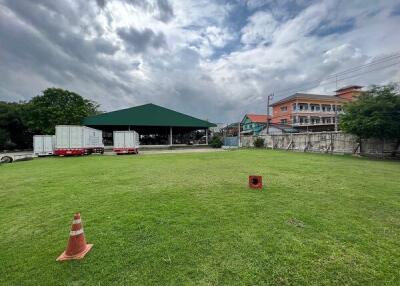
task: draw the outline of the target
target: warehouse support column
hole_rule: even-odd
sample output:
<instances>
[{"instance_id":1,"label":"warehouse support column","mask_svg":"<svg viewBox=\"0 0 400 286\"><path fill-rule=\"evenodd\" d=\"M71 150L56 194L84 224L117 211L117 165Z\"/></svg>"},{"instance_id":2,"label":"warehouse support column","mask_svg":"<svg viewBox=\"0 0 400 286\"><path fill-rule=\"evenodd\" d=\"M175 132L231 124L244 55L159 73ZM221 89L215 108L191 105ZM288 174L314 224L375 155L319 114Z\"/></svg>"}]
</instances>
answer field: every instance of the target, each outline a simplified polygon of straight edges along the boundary
<instances>
[{"instance_id":1,"label":"warehouse support column","mask_svg":"<svg viewBox=\"0 0 400 286\"><path fill-rule=\"evenodd\" d=\"M208 128L206 128L205 131L206 146L207 144L208 146Z\"/></svg>"},{"instance_id":2,"label":"warehouse support column","mask_svg":"<svg viewBox=\"0 0 400 286\"><path fill-rule=\"evenodd\" d=\"M172 146L173 142L173 136L172 138L173 134L172 131L172 127L170 127L170 134L169 138L170 136L169 140L170 138L169 143L170 141L169 145Z\"/></svg>"},{"instance_id":3,"label":"warehouse support column","mask_svg":"<svg viewBox=\"0 0 400 286\"><path fill-rule=\"evenodd\" d=\"M241 147L241 142L240 138L241 130L241 124L239 121L238 126L238 147Z\"/></svg>"}]
</instances>

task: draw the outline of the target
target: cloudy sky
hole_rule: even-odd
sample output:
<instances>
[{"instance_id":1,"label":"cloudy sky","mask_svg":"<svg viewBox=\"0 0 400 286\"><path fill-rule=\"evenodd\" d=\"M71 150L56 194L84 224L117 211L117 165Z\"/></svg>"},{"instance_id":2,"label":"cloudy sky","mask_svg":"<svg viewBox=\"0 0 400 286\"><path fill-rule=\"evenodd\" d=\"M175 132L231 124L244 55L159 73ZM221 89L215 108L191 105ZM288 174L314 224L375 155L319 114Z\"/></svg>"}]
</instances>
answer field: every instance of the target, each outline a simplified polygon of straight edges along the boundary
<instances>
[{"instance_id":1,"label":"cloudy sky","mask_svg":"<svg viewBox=\"0 0 400 286\"><path fill-rule=\"evenodd\" d=\"M263 113L266 109L266 95L275 91L275 100L291 94L282 90L299 87L298 91L332 93L337 83L299 89L307 82L324 79L328 75L390 55L400 51L400 4L398 0L307 1L303 0L225 0L0 0L0 100L13 101L26 100L48 87L60 87L74 91L101 104L101 110L108 111L151 102L215 122L227 122L241 119L244 113ZM399 64L389 68L369 73L362 76L340 81L339 86L347 84L379 84L400 80Z\"/></svg>"}]
</instances>

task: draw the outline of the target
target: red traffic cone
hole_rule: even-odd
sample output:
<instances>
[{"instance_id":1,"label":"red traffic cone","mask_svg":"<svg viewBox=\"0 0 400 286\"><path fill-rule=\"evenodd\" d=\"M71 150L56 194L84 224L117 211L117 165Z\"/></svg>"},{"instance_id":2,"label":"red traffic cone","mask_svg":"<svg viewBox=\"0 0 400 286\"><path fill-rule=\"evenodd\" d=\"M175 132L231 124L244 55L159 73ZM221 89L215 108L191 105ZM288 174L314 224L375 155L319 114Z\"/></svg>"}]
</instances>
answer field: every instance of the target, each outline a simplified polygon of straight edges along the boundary
<instances>
[{"instance_id":1,"label":"red traffic cone","mask_svg":"<svg viewBox=\"0 0 400 286\"><path fill-rule=\"evenodd\" d=\"M81 221L80 213L75 213L74 218L71 229L68 243L67 248L57 259L57 261L72 260L82 259L90 250L94 244L86 244L83 228Z\"/></svg>"},{"instance_id":2,"label":"red traffic cone","mask_svg":"<svg viewBox=\"0 0 400 286\"><path fill-rule=\"evenodd\" d=\"M249 187L253 189L262 189L263 186L262 181L262 176L249 176Z\"/></svg>"}]
</instances>

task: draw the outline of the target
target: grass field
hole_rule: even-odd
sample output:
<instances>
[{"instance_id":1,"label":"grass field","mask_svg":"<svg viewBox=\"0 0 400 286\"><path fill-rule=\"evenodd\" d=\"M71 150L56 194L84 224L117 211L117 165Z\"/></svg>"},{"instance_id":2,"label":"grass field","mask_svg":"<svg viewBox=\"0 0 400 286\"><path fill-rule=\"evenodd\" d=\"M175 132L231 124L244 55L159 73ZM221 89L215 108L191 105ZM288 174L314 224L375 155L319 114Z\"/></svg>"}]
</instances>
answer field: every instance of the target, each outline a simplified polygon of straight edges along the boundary
<instances>
[{"instance_id":1,"label":"grass field","mask_svg":"<svg viewBox=\"0 0 400 286\"><path fill-rule=\"evenodd\" d=\"M46 158L0 166L0 285L400 285L400 163L368 160L348 157L261 150L245 150L229 152L133 156L97 156L70 158ZM82 261L56 262L56 257L65 249L73 213L81 211L87 242L95 244L92 250ZM248 190L247 185L248 174L262 174L266 184L263 191Z\"/></svg>"}]
</instances>

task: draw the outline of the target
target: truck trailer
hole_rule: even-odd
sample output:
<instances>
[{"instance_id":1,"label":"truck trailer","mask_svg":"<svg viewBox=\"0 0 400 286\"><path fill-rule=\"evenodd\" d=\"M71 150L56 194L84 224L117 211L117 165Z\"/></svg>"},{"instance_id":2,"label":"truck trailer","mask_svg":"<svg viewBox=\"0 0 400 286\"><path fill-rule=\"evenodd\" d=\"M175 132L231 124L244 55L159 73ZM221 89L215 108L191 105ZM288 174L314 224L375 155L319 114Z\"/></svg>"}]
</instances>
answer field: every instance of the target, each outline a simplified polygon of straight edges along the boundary
<instances>
[{"instance_id":1,"label":"truck trailer","mask_svg":"<svg viewBox=\"0 0 400 286\"><path fill-rule=\"evenodd\" d=\"M137 132L133 131L114 131L113 134L113 151L117 154L138 154L139 142L139 135Z\"/></svg>"},{"instance_id":2,"label":"truck trailer","mask_svg":"<svg viewBox=\"0 0 400 286\"><path fill-rule=\"evenodd\" d=\"M78 155L85 155L95 153L104 153L104 147L102 135L102 131L84 126L70 125L57 125L56 128L56 141L54 154L59 156Z\"/></svg>"},{"instance_id":3,"label":"truck trailer","mask_svg":"<svg viewBox=\"0 0 400 286\"><path fill-rule=\"evenodd\" d=\"M55 136L53 135L34 135L33 137L33 141L34 155L39 156L45 156L52 155L54 154L55 144Z\"/></svg>"}]
</instances>

